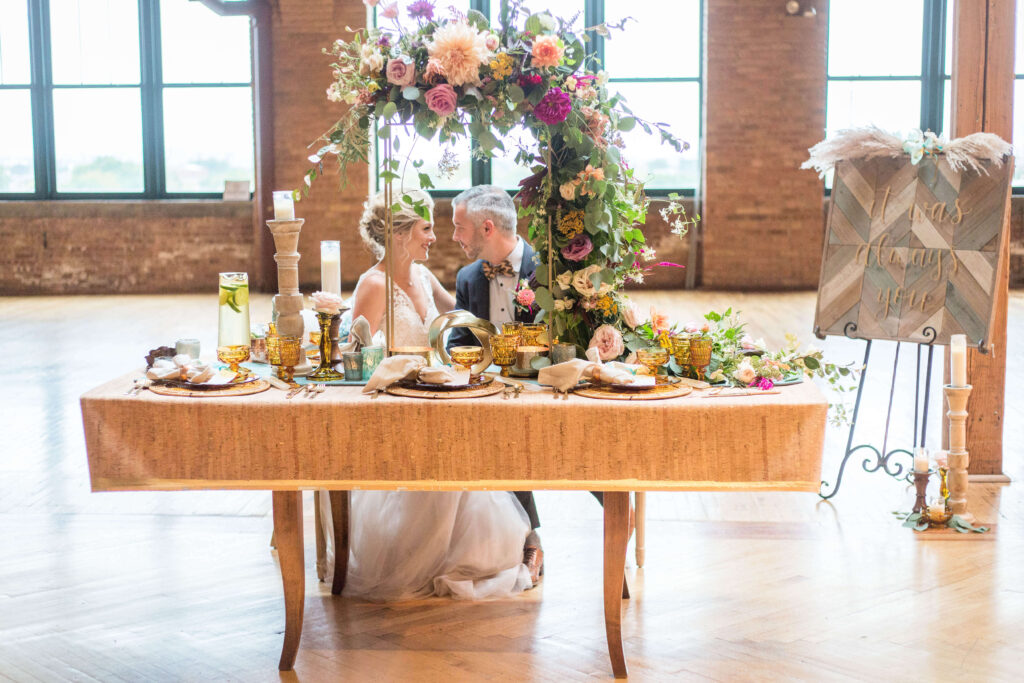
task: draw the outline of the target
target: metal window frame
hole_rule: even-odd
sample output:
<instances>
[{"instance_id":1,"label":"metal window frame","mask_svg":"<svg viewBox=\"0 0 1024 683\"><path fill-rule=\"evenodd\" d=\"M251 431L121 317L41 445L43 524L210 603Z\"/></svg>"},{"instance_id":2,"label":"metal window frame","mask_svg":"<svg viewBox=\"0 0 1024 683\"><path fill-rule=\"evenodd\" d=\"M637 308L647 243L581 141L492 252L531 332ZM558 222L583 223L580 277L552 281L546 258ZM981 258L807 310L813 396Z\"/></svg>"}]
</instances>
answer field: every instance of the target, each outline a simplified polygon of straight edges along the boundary
<instances>
[{"instance_id":1,"label":"metal window frame","mask_svg":"<svg viewBox=\"0 0 1024 683\"><path fill-rule=\"evenodd\" d=\"M33 192L0 192L0 200L183 199L221 199L222 192L167 192L166 182L163 95L165 88L239 87L253 88L252 78L247 83L164 83L162 76L162 37L160 21L160 0L138 0L140 74L138 84L57 84L53 83L50 20L50 0L25 0L28 13L31 81L29 85L0 86L0 89L26 89L30 91L33 140L35 188ZM139 192L63 192L57 190L53 94L56 90L110 89L133 88L139 91L142 140L143 190Z\"/></svg>"},{"instance_id":2,"label":"metal window frame","mask_svg":"<svg viewBox=\"0 0 1024 683\"><path fill-rule=\"evenodd\" d=\"M917 82L921 85L921 99L918 123L920 130L941 131L945 109L944 96L945 81L950 77L945 75L946 20L948 8L948 0L923 0L921 74L912 76L900 75L872 76L833 76L828 73L828 61L826 57L826 92L825 103L827 124L827 89L832 82L879 82L894 81ZM830 196L831 190L826 187L825 194ZM831 21L827 30L830 31Z\"/></svg>"},{"instance_id":3,"label":"metal window frame","mask_svg":"<svg viewBox=\"0 0 1024 683\"><path fill-rule=\"evenodd\" d=\"M695 77L633 78L610 78L608 82L641 83L678 82L696 82L698 86L698 108L702 107L704 96L704 79L699 75ZM471 158L470 176L472 185L492 183L492 170L491 159L477 158L474 154ZM604 21L604 0L583 0L583 15L584 26L596 26ZM673 192L686 197L695 197L697 187L692 188L655 188L646 192L649 197L664 197ZM604 60L604 40L601 36L593 35L591 40L585 43L587 55L597 57L602 64ZM704 11L699 11L698 74L702 74L704 55L703 34ZM380 163L378 138L374 135L374 165L373 178L376 191L381 190L378 174ZM470 0L470 9L480 11L490 21L490 0ZM433 198L451 198L458 194L459 190L429 190ZM694 142L698 150L698 168L700 168L700 149L699 140L703 134L703 117L699 115L698 140ZM377 13L376 8L372 11L373 26L377 25ZM475 138L470 136L471 151L475 149L477 144ZM513 194L518 190L514 188L505 188ZM697 186L701 183L698 177Z\"/></svg>"}]
</instances>

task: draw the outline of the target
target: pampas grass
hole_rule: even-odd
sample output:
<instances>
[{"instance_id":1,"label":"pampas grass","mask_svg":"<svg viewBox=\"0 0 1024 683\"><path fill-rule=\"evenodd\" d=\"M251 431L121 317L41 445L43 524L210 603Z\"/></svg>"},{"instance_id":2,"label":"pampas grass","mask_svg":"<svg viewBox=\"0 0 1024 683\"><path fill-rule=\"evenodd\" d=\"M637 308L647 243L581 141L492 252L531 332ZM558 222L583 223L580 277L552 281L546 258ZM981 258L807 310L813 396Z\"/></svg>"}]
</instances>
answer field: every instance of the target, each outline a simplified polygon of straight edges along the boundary
<instances>
[{"instance_id":1,"label":"pampas grass","mask_svg":"<svg viewBox=\"0 0 1024 683\"><path fill-rule=\"evenodd\" d=\"M833 168L836 162L845 159L869 159L883 157L896 158L905 154L902 139L875 126L867 126L859 128L842 130L835 137L821 141L809 149L810 158L801 165L801 169L815 169L822 177ZM971 170L980 174L989 174L985 161L1001 168L1005 157L1012 154L1012 146L996 135L989 133L977 133L952 141L939 141L950 166L955 171Z\"/></svg>"}]
</instances>

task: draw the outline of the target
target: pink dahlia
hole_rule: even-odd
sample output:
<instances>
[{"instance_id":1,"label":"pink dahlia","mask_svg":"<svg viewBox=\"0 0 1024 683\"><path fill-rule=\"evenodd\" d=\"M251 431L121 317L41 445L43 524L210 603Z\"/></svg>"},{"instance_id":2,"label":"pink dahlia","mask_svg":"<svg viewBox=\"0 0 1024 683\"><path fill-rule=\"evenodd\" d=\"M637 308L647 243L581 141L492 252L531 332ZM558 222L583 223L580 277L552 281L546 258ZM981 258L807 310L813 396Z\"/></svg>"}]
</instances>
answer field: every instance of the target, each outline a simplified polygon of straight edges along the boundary
<instances>
[{"instance_id":1,"label":"pink dahlia","mask_svg":"<svg viewBox=\"0 0 1024 683\"><path fill-rule=\"evenodd\" d=\"M555 125L564 121L567 117L572 107L571 96L557 87L552 87L536 106L533 111L536 118L547 125Z\"/></svg>"}]
</instances>

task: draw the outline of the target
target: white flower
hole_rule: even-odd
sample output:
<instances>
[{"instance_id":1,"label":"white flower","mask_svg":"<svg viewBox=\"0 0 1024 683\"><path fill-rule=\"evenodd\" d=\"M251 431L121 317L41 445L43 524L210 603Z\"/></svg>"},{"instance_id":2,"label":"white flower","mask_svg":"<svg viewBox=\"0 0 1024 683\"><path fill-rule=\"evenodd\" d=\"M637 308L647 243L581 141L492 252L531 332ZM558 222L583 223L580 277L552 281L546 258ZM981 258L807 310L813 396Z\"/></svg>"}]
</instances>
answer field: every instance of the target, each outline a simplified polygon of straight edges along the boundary
<instances>
[{"instance_id":1,"label":"white flower","mask_svg":"<svg viewBox=\"0 0 1024 683\"><path fill-rule=\"evenodd\" d=\"M752 366L749 356L742 361L733 373L733 377L742 384L748 385L755 380L757 376L757 372Z\"/></svg>"},{"instance_id":2,"label":"white flower","mask_svg":"<svg viewBox=\"0 0 1024 683\"><path fill-rule=\"evenodd\" d=\"M566 271L556 277L556 281L559 286L563 290L567 290L570 288L573 276L573 271Z\"/></svg>"},{"instance_id":3,"label":"white flower","mask_svg":"<svg viewBox=\"0 0 1024 683\"><path fill-rule=\"evenodd\" d=\"M597 296L600 293L591 280L591 275L596 274L601 272L603 268L601 265L595 264L574 273L572 279L572 285L582 296L587 297ZM602 283L602 289L604 289L604 283Z\"/></svg>"},{"instance_id":4,"label":"white flower","mask_svg":"<svg viewBox=\"0 0 1024 683\"><path fill-rule=\"evenodd\" d=\"M343 299L338 295L331 292L316 291L311 296L314 309L318 312L330 314L336 314L340 312L340 309L343 305Z\"/></svg>"},{"instance_id":5,"label":"white flower","mask_svg":"<svg viewBox=\"0 0 1024 683\"><path fill-rule=\"evenodd\" d=\"M575 301L571 299L556 299L554 303L555 303L555 311L567 311L572 309Z\"/></svg>"},{"instance_id":6,"label":"white flower","mask_svg":"<svg viewBox=\"0 0 1024 683\"><path fill-rule=\"evenodd\" d=\"M339 102L344 99L342 94L338 83L334 81L328 88L326 92L328 100L332 102Z\"/></svg>"},{"instance_id":7,"label":"white flower","mask_svg":"<svg viewBox=\"0 0 1024 683\"><path fill-rule=\"evenodd\" d=\"M576 191L580 184L580 181L574 179L560 185L559 191L563 199L571 202L575 197Z\"/></svg>"},{"instance_id":8,"label":"white flower","mask_svg":"<svg viewBox=\"0 0 1024 683\"><path fill-rule=\"evenodd\" d=\"M374 74L380 72L384 67L384 56L371 44L364 44L361 49L360 54L359 74L364 76Z\"/></svg>"},{"instance_id":9,"label":"white flower","mask_svg":"<svg viewBox=\"0 0 1024 683\"><path fill-rule=\"evenodd\" d=\"M725 379L725 376L722 370L719 368L707 376L707 379L713 382L719 382Z\"/></svg>"}]
</instances>

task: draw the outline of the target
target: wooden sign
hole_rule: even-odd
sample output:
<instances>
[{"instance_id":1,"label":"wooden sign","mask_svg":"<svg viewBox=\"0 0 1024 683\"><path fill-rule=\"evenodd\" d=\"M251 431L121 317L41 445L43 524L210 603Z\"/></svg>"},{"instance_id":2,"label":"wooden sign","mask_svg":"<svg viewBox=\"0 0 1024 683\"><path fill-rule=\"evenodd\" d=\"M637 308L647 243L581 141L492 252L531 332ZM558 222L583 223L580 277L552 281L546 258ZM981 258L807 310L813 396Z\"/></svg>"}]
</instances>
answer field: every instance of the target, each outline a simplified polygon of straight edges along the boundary
<instances>
[{"instance_id":1,"label":"wooden sign","mask_svg":"<svg viewBox=\"0 0 1024 683\"><path fill-rule=\"evenodd\" d=\"M969 344L986 347L993 313L993 299L1013 174L1012 159L1001 167L988 166L990 175L952 170L942 155L924 158L914 166L909 157L844 160L836 164L819 284L815 323L816 336L843 335L860 338L948 344L950 334L966 334Z\"/></svg>"}]
</instances>

